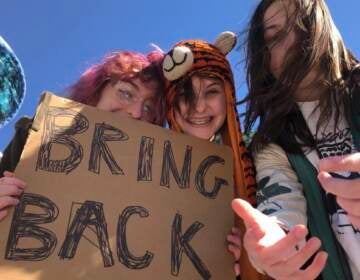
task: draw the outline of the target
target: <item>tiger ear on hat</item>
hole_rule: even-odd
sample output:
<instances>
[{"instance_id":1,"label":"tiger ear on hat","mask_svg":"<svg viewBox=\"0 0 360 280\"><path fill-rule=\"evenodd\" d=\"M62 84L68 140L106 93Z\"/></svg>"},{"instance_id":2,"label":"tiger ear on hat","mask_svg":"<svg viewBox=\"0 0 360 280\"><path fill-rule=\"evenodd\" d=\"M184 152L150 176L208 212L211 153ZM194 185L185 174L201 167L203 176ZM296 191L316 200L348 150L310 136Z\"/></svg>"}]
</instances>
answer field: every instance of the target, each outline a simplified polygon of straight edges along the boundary
<instances>
[{"instance_id":1,"label":"tiger ear on hat","mask_svg":"<svg viewBox=\"0 0 360 280\"><path fill-rule=\"evenodd\" d=\"M213 45L217 47L224 55L226 55L235 47L237 39L235 33L228 31L224 31L226 32L223 32L218 36Z\"/></svg>"}]
</instances>

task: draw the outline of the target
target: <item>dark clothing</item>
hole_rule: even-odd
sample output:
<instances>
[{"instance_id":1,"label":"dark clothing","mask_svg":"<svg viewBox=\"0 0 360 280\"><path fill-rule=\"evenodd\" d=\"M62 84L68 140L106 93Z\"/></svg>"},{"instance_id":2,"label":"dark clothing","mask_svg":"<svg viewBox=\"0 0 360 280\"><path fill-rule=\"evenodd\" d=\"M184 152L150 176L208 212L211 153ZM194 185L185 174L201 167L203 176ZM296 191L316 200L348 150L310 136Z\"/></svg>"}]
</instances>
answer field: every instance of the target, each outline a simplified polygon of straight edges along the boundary
<instances>
[{"instance_id":1,"label":"dark clothing","mask_svg":"<svg viewBox=\"0 0 360 280\"><path fill-rule=\"evenodd\" d=\"M8 171L13 172L15 169L18 163L28 136L29 130L32 124L32 119L27 117L23 117L16 123L15 128L15 135L4 151L1 159L0 168L0 177L4 177L3 176L4 171Z\"/></svg>"}]
</instances>

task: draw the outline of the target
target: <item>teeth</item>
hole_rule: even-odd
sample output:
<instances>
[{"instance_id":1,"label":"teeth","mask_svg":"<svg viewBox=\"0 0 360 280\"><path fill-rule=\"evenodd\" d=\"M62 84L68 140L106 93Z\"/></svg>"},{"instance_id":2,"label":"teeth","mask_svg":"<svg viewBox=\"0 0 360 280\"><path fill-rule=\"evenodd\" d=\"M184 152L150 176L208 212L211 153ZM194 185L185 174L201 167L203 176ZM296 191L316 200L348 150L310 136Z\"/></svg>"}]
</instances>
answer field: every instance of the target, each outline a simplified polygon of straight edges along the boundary
<instances>
[{"instance_id":1,"label":"teeth","mask_svg":"<svg viewBox=\"0 0 360 280\"><path fill-rule=\"evenodd\" d=\"M203 125L209 123L211 120L211 118L206 118L208 119L192 119L187 121L189 122L196 125Z\"/></svg>"}]
</instances>

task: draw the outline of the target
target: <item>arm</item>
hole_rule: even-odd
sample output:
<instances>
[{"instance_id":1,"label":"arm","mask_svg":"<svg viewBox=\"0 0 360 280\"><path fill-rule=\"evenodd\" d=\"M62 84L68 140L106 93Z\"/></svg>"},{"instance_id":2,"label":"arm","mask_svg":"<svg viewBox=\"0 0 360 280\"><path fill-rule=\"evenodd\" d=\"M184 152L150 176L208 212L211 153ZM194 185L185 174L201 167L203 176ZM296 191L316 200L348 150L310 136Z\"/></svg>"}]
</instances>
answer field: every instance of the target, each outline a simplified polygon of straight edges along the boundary
<instances>
[{"instance_id":1,"label":"arm","mask_svg":"<svg viewBox=\"0 0 360 280\"><path fill-rule=\"evenodd\" d=\"M253 265L260 271L265 272L275 279L315 279L324 268L327 256L326 252L317 252L322 244L318 238L312 238L305 242L305 238L308 232L306 226L306 203L302 191L302 187L290 165L285 154L281 148L275 145L270 145L255 156L255 163L258 173L257 178L259 183L257 196L259 205L256 210L243 200L234 200L233 209L244 221L246 228L243 244ZM315 254L315 258L307 268L303 270L302 266ZM300 249L296 249L301 241L305 245Z\"/></svg>"},{"instance_id":2,"label":"arm","mask_svg":"<svg viewBox=\"0 0 360 280\"><path fill-rule=\"evenodd\" d=\"M284 229L289 230L298 224L307 225L306 206L306 201L302 190L303 186L298 180L297 176L291 166L284 151L279 146L274 144L270 144L260 152L255 155L255 164L257 172L257 180L258 184L257 195L257 209L266 215L274 218L277 222L281 224Z\"/></svg>"}]
</instances>

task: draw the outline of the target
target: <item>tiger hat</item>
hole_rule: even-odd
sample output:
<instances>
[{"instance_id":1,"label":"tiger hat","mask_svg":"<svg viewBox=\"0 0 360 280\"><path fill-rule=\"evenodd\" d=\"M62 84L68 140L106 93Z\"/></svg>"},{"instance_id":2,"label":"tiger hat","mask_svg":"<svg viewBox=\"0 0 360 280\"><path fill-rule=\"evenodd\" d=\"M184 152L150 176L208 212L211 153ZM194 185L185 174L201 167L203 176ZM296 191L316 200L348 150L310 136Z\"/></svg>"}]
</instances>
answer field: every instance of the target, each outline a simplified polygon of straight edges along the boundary
<instances>
[{"instance_id":1,"label":"tiger hat","mask_svg":"<svg viewBox=\"0 0 360 280\"><path fill-rule=\"evenodd\" d=\"M168 108L167 117L170 128L175 131L182 132L175 118L175 110L173 103L176 94L176 87L186 79L190 78L197 73L207 74L220 80L223 82L226 96L227 116L221 132L222 139L223 143L231 147L233 151L234 161L234 171L235 195L248 201L254 205L255 199L256 185L254 167L250 156L245 146L242 135L236 106L234 80L231 68L226 56L236 45L236 37L234 33L230 32L224 32L219 35L214 44L209 43L201 40L185 40L178 43L168 52L164 58L163 65L163 72L166 83L166 100Z\"/></svg>"}]
</instances>

